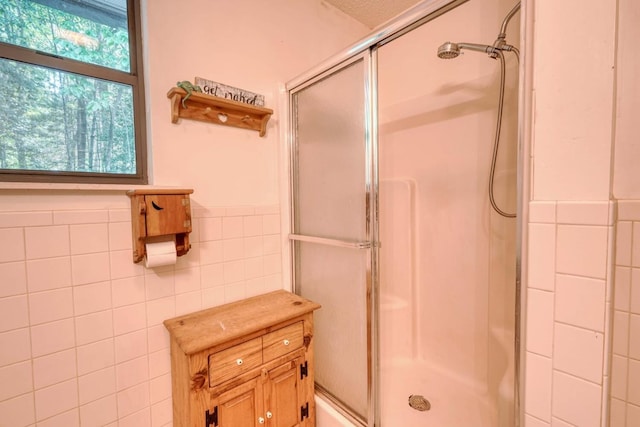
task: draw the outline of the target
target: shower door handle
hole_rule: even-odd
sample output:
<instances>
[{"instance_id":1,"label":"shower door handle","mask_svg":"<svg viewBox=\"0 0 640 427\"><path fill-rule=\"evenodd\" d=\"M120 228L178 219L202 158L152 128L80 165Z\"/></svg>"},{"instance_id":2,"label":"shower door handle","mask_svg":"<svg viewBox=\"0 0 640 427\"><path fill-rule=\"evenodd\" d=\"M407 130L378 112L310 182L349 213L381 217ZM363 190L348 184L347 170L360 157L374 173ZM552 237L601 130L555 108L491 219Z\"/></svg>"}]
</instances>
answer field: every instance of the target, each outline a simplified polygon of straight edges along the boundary
<instances>
[{"instance_id":1,"label":"shower door handle","mask_svg":"<svg viewBox=\"0 0 640 427\"><path fill-rule=\"evenodd\" d=\"M303 235L295 234L289 234L288 238L291 240L307 242L339 247L355 249L369 249L372 247L372 243L369 241L353 241L334 239Z\"/></svg>"}]
</instances>

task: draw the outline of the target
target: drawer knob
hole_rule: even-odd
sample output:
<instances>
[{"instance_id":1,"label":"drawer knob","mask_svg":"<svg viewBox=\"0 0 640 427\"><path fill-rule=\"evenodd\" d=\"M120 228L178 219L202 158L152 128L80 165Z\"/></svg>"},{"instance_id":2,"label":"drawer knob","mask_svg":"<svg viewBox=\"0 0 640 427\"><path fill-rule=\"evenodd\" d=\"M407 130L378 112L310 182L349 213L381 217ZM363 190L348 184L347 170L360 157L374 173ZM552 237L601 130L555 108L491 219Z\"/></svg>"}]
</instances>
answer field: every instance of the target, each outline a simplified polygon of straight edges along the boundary
<instances>
[{"instance_id":1,"label":"drawer knob","mask_svg":"<svg viewBox=\"0 0 640 427\"><path fill-rule=\"evenodd\" d=\"M269 420L270 419L273 417L273 414L269 411L266 412L266 416Z\"/></svg>"},{"instance_id":2,"label":"drawer knob","mask_svg":"<svg viewBox=\"0 0 640 427\"><path fill-rule=\"evenodd\" d=\"M287 346L290 344L290 341L286 339L283 341L283 343L286 347Z\"/></svg>"},{"instance_id":3,"label":"drawer knob","mask_svg":"<svg viewBox=\"0 0 640 427\"><path fill-rule=\"evenodd\" d=\"M259 417L258 421L259 421L260 424L264 424L265 423L265 419L263 417Z\"/></svg>"},{"instance_id":4,"label":"drawer knob","mask_svg":"<svg viewBox=\"0 0 640 427\"><path fill-rule=\"evenodd\" d=\"M239 359L236 360L237 365L239 366L243 364L243 360L239 358Z\"/></svg>"}]
</instances>

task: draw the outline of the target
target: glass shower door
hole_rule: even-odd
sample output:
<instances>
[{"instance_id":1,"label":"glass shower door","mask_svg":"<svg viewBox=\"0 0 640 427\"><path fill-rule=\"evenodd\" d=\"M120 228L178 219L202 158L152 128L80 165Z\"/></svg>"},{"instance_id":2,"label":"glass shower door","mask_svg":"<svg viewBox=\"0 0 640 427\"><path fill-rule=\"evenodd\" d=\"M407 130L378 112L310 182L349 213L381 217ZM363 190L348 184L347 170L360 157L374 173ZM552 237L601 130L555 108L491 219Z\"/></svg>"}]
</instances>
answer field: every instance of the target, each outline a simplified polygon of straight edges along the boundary
<instances>
[{"instance_id":1,"label":"glass shower door","mask_svg":"<svg viewBox=\"0 0 640 427\"><path fill-rule=\"evenodd\" d=\"M368 117L366 106L368 87L369 60L367 56L360 56L301 87L291 90L292 123L294 139L292 146L293 233L290 237L294 244L294 277L296 293L322 304L322 308L316 312L314 330L316 367L315 376L318 391L337 402L353 416L365 422L368 416L371 366L370 340L371 314L369 297L371 293L371 235L369 218L371 181L371 146L366 128Z\"/></svg>"}]
</instances>

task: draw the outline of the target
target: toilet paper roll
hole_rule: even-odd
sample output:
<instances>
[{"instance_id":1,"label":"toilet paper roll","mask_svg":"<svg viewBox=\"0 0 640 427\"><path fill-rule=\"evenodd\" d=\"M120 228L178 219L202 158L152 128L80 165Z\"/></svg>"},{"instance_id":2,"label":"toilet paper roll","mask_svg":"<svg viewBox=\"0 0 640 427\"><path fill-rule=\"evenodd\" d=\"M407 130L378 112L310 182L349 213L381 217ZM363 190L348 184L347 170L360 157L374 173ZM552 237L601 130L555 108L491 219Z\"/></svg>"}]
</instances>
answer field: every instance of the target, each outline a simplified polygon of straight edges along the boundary
<instances>
[{"instance_id":1,"label":"toilet paper roll","mask_svg":"<svg viewBox=\"0 0 640 427\"><path fill-rule=\"evenodd\" d=\"M170 241L165 241L145 244L146 248L145 266L148 268L175 264L177 258L175 242L172 240Z\"/></svg>"}]
</instances>

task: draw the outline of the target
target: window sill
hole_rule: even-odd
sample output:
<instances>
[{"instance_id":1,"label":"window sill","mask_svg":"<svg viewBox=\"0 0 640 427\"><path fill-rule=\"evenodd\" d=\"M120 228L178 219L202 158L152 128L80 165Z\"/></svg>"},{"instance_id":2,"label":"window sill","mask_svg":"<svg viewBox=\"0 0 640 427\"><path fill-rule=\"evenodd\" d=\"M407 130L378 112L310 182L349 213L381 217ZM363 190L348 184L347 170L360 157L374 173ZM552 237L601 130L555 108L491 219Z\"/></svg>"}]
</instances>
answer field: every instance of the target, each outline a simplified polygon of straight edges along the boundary
<instances>
[{"instance_id":1,"label":"window sill","mask_svg":"<svg viewBox=\"0 0 640 427\"><path fill-rule=\"evenodd\" d=\"M111 192L118 191L126 191L138 189L152 190L153 189L168 189L181 188L183 187L160 186L132 184L96 184L74 183L53 183L31 182L0 182L0 191L5 190L11 190L40 191L44 190L57 191L97 191Z\"/></svg>"}]
</instances>

